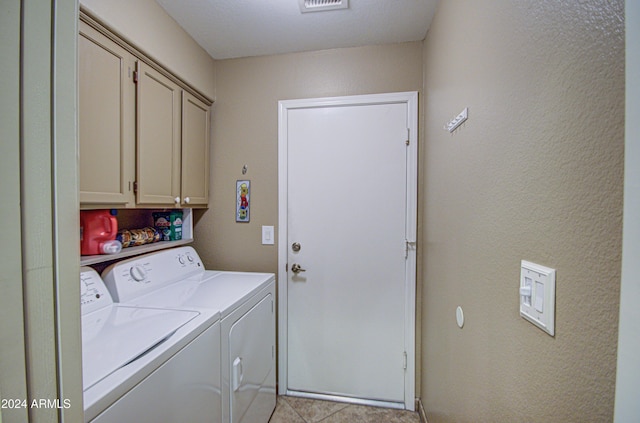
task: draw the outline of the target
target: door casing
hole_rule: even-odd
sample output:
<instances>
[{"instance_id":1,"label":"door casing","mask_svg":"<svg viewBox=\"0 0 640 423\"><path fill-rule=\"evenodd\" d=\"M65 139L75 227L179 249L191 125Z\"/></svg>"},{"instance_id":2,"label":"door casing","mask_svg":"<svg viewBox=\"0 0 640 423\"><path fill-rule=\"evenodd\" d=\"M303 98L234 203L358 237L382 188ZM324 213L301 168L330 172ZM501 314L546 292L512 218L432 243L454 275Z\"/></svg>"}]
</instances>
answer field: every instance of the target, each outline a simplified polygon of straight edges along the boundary
<instances>
[{"instance_id":1,"label":"door casing","mask_svg":"<svg viewBox=\"0 0 640 423\"><path fill-rule=\"evenodd\" d=\"M415 341L416 319L416 247L417 225L417 195L418 173L417 167L418 119L418 92L401 92L378 94L279 101L278 116L278 187L279 193L278 232L278 392L281 396L287 393L287 350L288 340L287 336L288 290L287 276L288 202L287 182L288 178L288 135L286 130L288 123L288 111L299 108L324 107L349 105L353 106L377 104L406 103L408 115L409 143L407 151L407 241L408 251L406 263L405 298L405 350L407 354L407 365L405 378L404 405L407 410L415 411Z\"/></svg>"}]
</instances>

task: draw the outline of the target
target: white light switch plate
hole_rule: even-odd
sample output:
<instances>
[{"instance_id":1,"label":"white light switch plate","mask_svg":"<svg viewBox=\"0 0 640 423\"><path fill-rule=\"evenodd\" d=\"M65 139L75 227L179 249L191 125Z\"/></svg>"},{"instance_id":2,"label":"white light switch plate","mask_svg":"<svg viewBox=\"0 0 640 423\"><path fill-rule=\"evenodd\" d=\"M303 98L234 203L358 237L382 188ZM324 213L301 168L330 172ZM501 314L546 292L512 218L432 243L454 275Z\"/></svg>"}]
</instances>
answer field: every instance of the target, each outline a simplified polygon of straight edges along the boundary
<instances>
[{"instance_id":1,"label":"white light switch plate","mask_svg":"<svg viewBox=\"0 0 640 423\"><path fill-rule=\"evenodd\" d=\"M274 226L262 226L262 244L265 245L274 245Z\"/></svg>"},{"instance_id":2,"label":"white light switch plate","mask_svg":"<svg viewBox=\"0 0 640 423\"><path fill-rule=\"evenodd\" d=\"M521 260L521 272L519 289L520 299L520 315L552 336L555 334L555 285L556 273L555 269L550 268L526 261Z\"/></svg>"}]
</instances>

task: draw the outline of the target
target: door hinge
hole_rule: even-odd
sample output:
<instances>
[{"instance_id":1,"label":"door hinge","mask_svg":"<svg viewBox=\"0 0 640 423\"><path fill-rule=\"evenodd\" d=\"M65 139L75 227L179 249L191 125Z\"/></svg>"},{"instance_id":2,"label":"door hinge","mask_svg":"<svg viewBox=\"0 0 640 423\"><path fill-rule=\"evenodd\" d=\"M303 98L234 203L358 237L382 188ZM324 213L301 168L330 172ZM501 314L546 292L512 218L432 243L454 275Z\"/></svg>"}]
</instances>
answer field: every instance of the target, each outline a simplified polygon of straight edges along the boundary
<instances>
[{"instance_id":1,"label":"door hinge","mask_svg":"<svg viewBox=\"0 0 640 423\"><path fill-rule=\"evenodd\" d=\"M416 243L415 241L411 241L406 239L404 241L404 257L407 258L411 249L415 249Z\"/></svg>"},{"instance_id":2,"label":"door hinge","mask_svg":"<svg viewBox=\"0 0 640 423\"><path fill-rule=\"evenodd\" d=\"M286 263L285 268L285 272L288 272L288 263Z\"/></svg>"},{"instance_id":3,"label":"door hinge","mask_svg":"<svg viewBox=\"0 0 640 423\"><path fill-rule=\"evenodd\" d=\"M133 184L133 190L134 194L137 194L138 186L138 185L137 181L134 181Z\"/></svg>"},{"instance_id":4,"label":"door hinge","mask_svg":"<svg viewBox=\"0 0 640 423\"><path fill-rule=\"evenodd\" d=\"M136 83L138 82L139 72L139 66L140 68L139 62L136 62L135 69L133 75L133 82Z\"/></svg>"},{"instance_id":5,"label":"door hinge","mask_svg":"<svg viewBox=\"0 0 640 423\"><path fill-rule=\"evenodd\" d=\"M407 368L407 355L406 351L404 352L403 353L403 369L406 370Z\"/></svg>"},{"instance_id":6,"label":"door hinge","mask_svg":"<svg viewBox=\"0 0 640 423\"><path fill-rule=\"evenodd\" d=\"M410 129L408 128L407 127L406 132L405 145L408 146L410 145Z\"/></svg>"}]
</instances>

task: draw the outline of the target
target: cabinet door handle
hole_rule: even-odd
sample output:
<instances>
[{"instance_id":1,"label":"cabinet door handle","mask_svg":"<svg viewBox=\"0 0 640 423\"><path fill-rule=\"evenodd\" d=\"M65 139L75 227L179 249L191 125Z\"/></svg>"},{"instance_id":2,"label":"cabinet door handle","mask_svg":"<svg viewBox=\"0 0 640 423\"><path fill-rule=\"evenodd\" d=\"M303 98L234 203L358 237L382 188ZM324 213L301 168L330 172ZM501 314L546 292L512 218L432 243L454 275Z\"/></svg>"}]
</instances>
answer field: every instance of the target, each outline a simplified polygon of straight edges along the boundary
<instances>
[{"instance_id":1,"label":"cabinet door handle","mask_svg":"<svg viewBox=\"0 0 640 423\"><path fill-rule=\"evenodd\" d=\"M186 197L185 196L184 201L185 204L189 204L190 202L190 197Z\"/></svg>"},{"instance_id":2,"label":"cabinet door handle","mask_svg":"<svg viewBox=\"0 0 640 423\"><path fill-rule=\"evenodd\" d=\"M174 200L175 204L178 205L180 204L180 197L175 197Z\"/></svg>"}]
</instances>

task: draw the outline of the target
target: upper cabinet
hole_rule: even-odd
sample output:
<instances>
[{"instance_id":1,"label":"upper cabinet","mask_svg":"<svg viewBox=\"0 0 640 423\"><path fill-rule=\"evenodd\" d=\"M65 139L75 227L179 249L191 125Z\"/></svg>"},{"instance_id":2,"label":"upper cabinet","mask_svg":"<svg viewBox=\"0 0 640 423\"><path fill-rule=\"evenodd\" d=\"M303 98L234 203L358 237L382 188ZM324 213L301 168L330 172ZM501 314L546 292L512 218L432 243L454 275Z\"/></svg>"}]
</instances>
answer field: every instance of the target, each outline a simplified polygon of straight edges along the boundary
<instances>
[{"instance_id":1,"label":"upper cabinet","mask_svg":"<svg viewBox=\"0 0 640 423\"><path fill-rule=\"evenodd\" d=\"M107 204L121 206L130 206L134 203L133 188L134 177L135 135L135 90L133 83L134 57L126 50L84 22L80 22L78 43L79 55L79 127L80 149L80 202L86 204Z\"/></svg>"},{"instance_id":2,"label":"upper cabinet","mask_svg":"<svg viewBox=\"0 0 640 423\"><path fill-rule=\"evenodd\" d=\"M138 204L161 205L180 205L181 137L181 90L179 86L160 73L144 63L140 63L137 73L137 180L137 200Z\"/></svg>"},{"instance_id":3,"label":"upper cabinet","mask_svg":"<svg viewBox=\"0 0 640 423\"><path fill-rule=\"evenodd\" d=\"M183 91L182 100L182 155L181 190L183 203L194 207L208 204L209 178L201 175L209 175L209 140L211 115L210 114L210 107L189 93Z\"/></svg>"},{"instance_id":4,"label":"upper cabinet","mask_svg":"<svg viewBox=\"0 0 640 423\"><path fill-rule=\"evenodd\" d=\"M144 63L140 63L137 74L137 203L141 205L191 207L206 206L208 202L210 111L210 107L157 71Z\"/></svg>"},{"instance_id":5,"label":"upper cabinet","mask_svg":"<svg viewBox=\"0 0 640 423\"><path fill-rule=\"evenodd\" d=\"M80 30L79 47L80 135L80 199L82 208L133 207L208 207L210 125L211 115L210 102L169 72L104 29L98 31L90 19L81 14Z\"/></svg>"}]
</instances>

